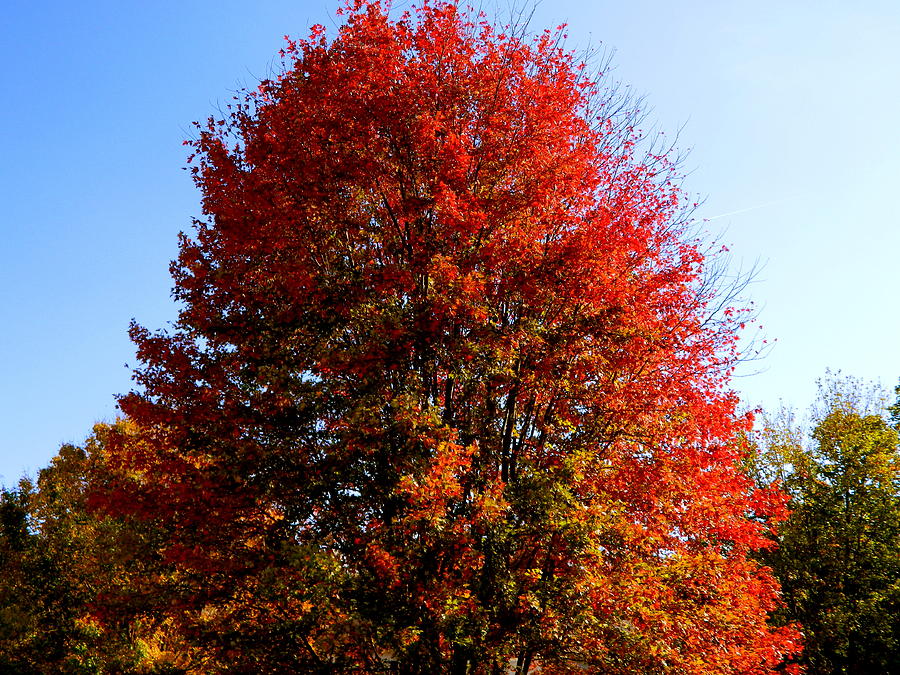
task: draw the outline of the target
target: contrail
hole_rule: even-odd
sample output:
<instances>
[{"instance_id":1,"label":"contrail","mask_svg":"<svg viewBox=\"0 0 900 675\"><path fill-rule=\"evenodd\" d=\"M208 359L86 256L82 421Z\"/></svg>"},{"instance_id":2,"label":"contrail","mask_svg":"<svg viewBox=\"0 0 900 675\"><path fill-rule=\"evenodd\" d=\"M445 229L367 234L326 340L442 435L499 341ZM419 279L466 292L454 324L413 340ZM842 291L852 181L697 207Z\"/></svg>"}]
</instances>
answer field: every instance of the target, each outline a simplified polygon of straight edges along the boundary
<instances>
[{"instance_id":1,"label":"contrail","mask_svg":"<svg viewBox=\"0 0 900 675\"><path fill-rule=\"evenodd\" d=\"M705 219L704 220L708 222L725 217L744 213L760 209L786 201L789 198L785 197L780 199L771 201L761 204L721 214Z\"/></svg>"}]
</instances>

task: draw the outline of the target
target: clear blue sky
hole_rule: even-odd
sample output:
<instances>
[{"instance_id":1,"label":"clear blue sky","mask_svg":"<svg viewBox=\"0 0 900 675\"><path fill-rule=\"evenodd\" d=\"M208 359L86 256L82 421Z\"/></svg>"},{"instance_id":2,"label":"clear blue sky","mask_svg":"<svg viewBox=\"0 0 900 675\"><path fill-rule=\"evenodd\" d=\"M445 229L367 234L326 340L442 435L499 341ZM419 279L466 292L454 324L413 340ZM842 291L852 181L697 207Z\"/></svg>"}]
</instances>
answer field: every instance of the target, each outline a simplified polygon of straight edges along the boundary
<instances>
[{"instance_id":1,"label":"clear blue sky","mask_svg":"<svg viewBox=\"0 0 900 675\"><path fill-rule=\"evenodd\" d=\"M284 34L303 35L311 22L331 25L336 2L217 0L73 3L14 3L6 8L0 39L4 103L0 108L2 264L0 268L0 481L9 484L44 465L63 441L81 442L95 421L115 418L114 393L128 391L134 356L125 332L131 317L154 329L174 317L167 266L176 251L176 236L198 212L198 198L184 170L183 140L192 120L206 118L233 89L267 75ZM748 3L554 0L537 7L534 29L569 21L571 46L600 43L616 50L616 74L651 102L659 127L672 133L683 125L682 145L689 148L687 188L708 198L700 213L713 233L727 227L724 237L738 263L765 265L751 290L767 338L778 341L768 357L744 370L765 370L734 381L748 403L775 406L780 398L804 408L814 395L814 381L828 367L893 385L900 374L897 256L900 249L900 39L900 5L893 0L858 3L797 0Z\"/></svg>"}]
</instances>

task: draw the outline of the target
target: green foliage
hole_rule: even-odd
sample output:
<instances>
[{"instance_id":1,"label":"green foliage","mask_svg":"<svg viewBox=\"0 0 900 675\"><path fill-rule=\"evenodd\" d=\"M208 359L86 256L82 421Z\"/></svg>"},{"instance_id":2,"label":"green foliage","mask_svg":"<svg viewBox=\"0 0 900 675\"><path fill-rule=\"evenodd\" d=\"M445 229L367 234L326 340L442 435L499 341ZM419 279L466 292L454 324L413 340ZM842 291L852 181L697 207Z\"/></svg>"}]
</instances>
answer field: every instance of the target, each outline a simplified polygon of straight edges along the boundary
<instances>
[{"instance_id":1,"label":"green foliage","mask_svg":"<svg viewBox=\"0 0 900 675\"><path fill-rule=\"evenodd\" d=\"M23 480L16 489L4 490L0 498L2 529L0 533L0 565L4 573L0 577L0 672L33 673L95 673L94 659L89 656L94 636L90 625L80 621L79 613L84 610L84 599L72 583L68 558L60 555L59 531L46 538L34 510L40 496L30 481Z\"/></svg>"},{"instance_id":2,"label":"green foliage","mask_svg":"<svg viewBox=\"0 0 900 675\"><path fill-rule=\"evenodd\" d=\"M832 377L820 385L819 402L813 411L812 428L806 439L790 412L767 422L756 468L757 481L781 482L791 496L792 514L779 530L778 547L761 555L782 583L784 606L777 618L781 623L800 622L805 636L804 662L808 673L896 673L900 662L900 458L897 433L882 413L883 405L875 389L863 386L857 379Z\"/></svg>"}]
</instances>

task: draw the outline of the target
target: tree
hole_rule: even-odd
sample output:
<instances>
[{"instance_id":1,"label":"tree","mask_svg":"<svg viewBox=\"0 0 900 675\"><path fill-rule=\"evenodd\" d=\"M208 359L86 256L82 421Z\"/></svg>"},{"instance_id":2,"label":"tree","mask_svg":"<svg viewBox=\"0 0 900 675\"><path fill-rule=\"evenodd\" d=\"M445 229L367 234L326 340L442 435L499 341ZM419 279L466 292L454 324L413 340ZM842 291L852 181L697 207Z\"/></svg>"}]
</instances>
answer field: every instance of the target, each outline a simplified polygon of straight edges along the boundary
<instances>
[{"instance_id":1,"label":"tree","mask_svg":"<svg viewBox=\"0 0 900 675\"><path fill-rule=\"evenodd\" d=\"M234 98L224 117L199 126L191 164L205 212L172 268L181 315L171 332L131 328L139 353L138 388L119 403L138 431L109 441L127 480L105 492L106 509L161 524L169 537L160 550L176 583L159 587L180 632L208 656L207 672L503 672L511 662L523 674L540 662L543 672L765 673L793 648L791 629L768 630L764 619L776 602L776 583L747 554L765 542L765 526L747 517L779 506L741 474L739 432L749 425L727 385L741 313L730 308L713 317L701 243L691 239L672 161L666 154L641 154L632 110L560 46L560 30L529 38L514 30L501 31L450 3L436 0L392 20L380 2L350 2L334 39L315 26L308 39L287 42L284 74Z\"/></svg>"},{"instance_id":2,"label":"tree","mask_svg":"<svg viewBox=\"0 0 900 675\"><path fill-rule=\"evenodd\" d=\"M772 566L783 588L785 604L777 619L802 623L805 636L803 663L810 675L838 673L858 674L896 672L900 662L900 558L900 457L897 434L885 418L878 396L865 396L866 387L859 380L834 378L820 384L819 404L813 415L813 428L807 442L789 415L770 423L765 435L764 473L770 478L778 477L791 495L792 516L779 528L778 547L765 552L762 559Z\"/></svg>"},{"instance_id":3,"label":"tree","mask_svg":"<svg viewBox=\"0 0 900 675\"><path fill-rule=\"evenodd\" d=\"M127 422L113 426L99 424L82 446L64 444L48 466L40 471L36 484L24 478L17 489L0 492L0 673L32 674L183 673L195 660L191 652L170 629L167 619L133 581L154 571L155 529L144 522L99 515L89 507L89 495L114 478L114 470L106 463L105 440L112 428L122 435L130 431ZM98 599L106 606L118 608L116 620L101 622L96 615Z\"/></svg>"}]
</instances>

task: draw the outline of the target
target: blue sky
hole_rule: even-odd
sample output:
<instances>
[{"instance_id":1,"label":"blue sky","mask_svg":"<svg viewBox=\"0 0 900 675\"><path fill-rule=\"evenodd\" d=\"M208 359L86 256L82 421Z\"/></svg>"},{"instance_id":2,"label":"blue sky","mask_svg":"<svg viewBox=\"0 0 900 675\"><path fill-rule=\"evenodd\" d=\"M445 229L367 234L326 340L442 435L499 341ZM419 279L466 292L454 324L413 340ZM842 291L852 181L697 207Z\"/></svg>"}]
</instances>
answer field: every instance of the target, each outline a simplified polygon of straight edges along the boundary
<instances>
[{"instance_id":1,"label":"blue sky","mask_svg":"<svg viewBox=\"0 0 900 675\"><path fill-rule=\"evenodd\" d=\"M336 3L274 0L126 3L99 0L89 3L14 3L0 28L0 57L5 95L0 111L0 199L0 260L0 481L9 484L44 465L63 441L81 442L95 421L115 418L114 393L128 391L134 355L125 331L131 318L155 329L174 317L167 266L176 253L176 236L199 211L198 197L185 171L183 141L193 120L206 118L235 89L269 74L284 34L302 35L312 22L332 26ZM559 0L537 6L534 29L568 22L571 47L600 43L615 50L616 76L647 97L658 126L671 134L682 127L681 146L690 150L686 188L707 198L698 216L712 219L705 227L729 245L736 265L763 267L747 294L759 308L761 331L776 344L764 360L749 364L734 383L749 404L777 405L779 398L802 408L813 399L816 379L829 367L894 386L900 374L897 255L900 250L900 131L900 3L872 0L862 3L795 0L745 3L635 1L589 3Z\"/></svg>"}]
</instances>

